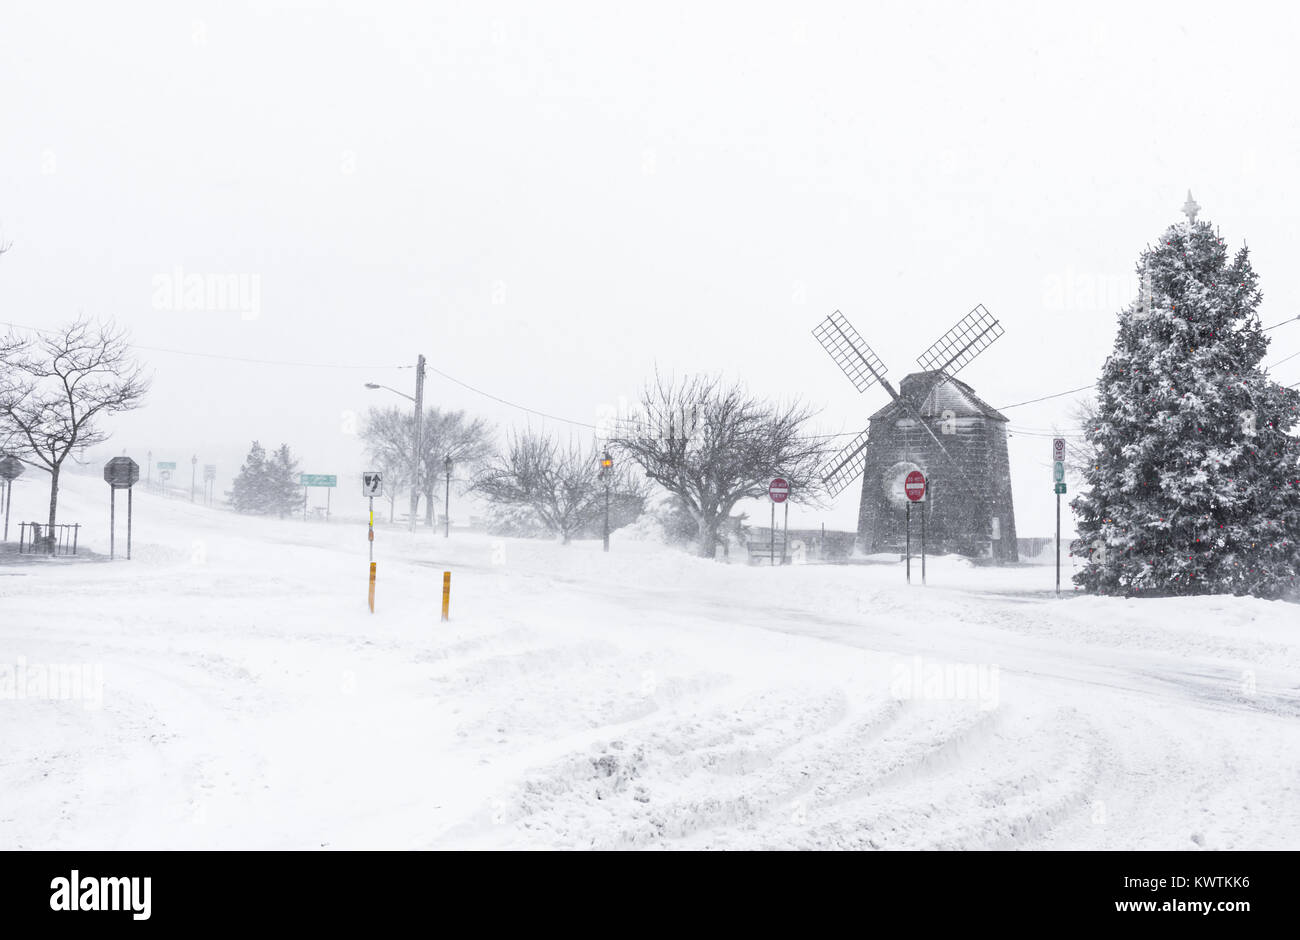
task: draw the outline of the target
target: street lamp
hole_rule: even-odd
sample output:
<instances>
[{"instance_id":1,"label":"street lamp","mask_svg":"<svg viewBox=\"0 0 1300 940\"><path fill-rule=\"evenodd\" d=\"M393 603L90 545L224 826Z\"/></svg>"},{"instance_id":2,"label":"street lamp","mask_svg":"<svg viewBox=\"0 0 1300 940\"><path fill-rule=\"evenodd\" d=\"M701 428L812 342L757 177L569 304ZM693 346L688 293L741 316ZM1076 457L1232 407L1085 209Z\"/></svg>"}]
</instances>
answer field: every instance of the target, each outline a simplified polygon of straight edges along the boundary
<instances>
[{"instance_id":1,"label":"street lamp","mask_svg":"<svg viewBox=\"0 0 1300 940\"><path fill-rule=\"evenodd\" d=\"M444 526L444 538L449 537L449 495L450 481L453 464L451 455L447 454L444 461L446 486L445 493Z\"/></svg>"},{"instance_id":2,"label":"street lamp","mask_svg":"<svg viewBox=\"0 0 1300 940\"><path fill-rule=\"evenodd\" d=\"M382 384L368 382L363 384L369 389L386 389L413 402L415 406L411 498L409 522L409 532L414 533L419 494L418 486L422 437L423 386L426 358L421 354L417 359L416 388L414 397Z\"/></svg>"},{"instance_id":3,"label":"street lamp","mask_svg":"<svg viewBox=\"0 0 1300 940\"><path fill-rule=\"evenodd\" d=\"M605 504L603 545L605 553L609 551L609 519L610 491L613 462L608 450L604 450L601 461L601 474L605 481Z\"/></svg>"}]
</instances>

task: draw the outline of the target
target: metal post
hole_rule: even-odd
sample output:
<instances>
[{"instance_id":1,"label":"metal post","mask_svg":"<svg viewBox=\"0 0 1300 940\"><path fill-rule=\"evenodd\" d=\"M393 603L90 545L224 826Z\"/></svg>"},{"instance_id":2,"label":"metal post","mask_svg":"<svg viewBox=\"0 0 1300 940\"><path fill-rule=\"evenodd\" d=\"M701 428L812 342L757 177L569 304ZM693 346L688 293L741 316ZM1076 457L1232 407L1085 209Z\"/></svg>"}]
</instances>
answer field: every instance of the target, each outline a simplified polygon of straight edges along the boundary
<instances>
[{"instance_id":1,"label":"metal post","mask_svg":"<svg viewBox=\"0 0 1300 940\"><path fill-rule=\"evenodd\" d=\"M770 552L770 562L771 566L775 566L775 502L771 503Z\"/></svg>"},{"instance_id":2,"label":"metal post","mask_svg":"<svg viewBox=\"0 0 1300 940\"><path fill-rule=\"evenodd\" d=\"M115 499L116 487L110 487L110 559L115 558Z\"/></svg>"},{"instance_id":3,"label":"metal post","mask_svg":"<svg viewBox=\"0 0 1300 940\"><path fill-rule=\"evenodd\" d=\"M151 450L147 452L147 476L146 481L147 485L151 484L152 458L152 452Z\"/></svg>"},{"instance_id":4,"label":"metal post","mask_svg":"<svg viewBox=\"0 0 1300 940\"><path fill-rule=\"evenodd\" d=\"M1060 593L1060 493L1056 492L1056 535L1055 539L1056 547L1056 593L1058 597Z\"/></svg>"},{"instance_id":5,"label":"metal post","mask_svg":"<svg viewBox=\"0 0 1300 940\"><path fill-rule=\"evenodd\" d=\"M6 487L5 508L4 535L4 540L7 541L10 515L10 508L13 480L9 480Z\"/></svg>"},{"instance_id":6,"label":"metal post","mask_svg":"<svg viewBox=\"0 0 1300 940\"><path fill-rule=\"evenodd\" d=\"M373 558L373 542L374 538L373 525L373 507L374 499L372 495L369 499L369 530L368 534L369 548L369 573L368 604L369 610L373 615L375 604L376 563Z\"/></svg>"},{"instance_id":7,"label":"metal post","mask_svg":"<svg viewBox=\"0 0 1300 940\"><path fill-rule=\"evenodd\" d=\"M131 560L132 532L132 515L133 493L132 488L128 488L128 506L127 529L127 560Z\"/></svg>"},{"instance_id":8,"label":"metal post","mask_svg":"<svg viewBox=\"0 0 1300 940\"><path fill-rule=\"evenodd\" d=\"M906 531L906 580L909 585L911 583L910 578L910 510L911 502L909 498L906 508L906 521L905 525Z\"/></svg>"},{"instance_id":9,"label":"metal post","mask_svg":"<svg viewBox=\"0 0 1300 940\"><path fill-rule=\"evenodd\" d=\"M789 497L783 504L783 512L784 516L783 525L783 543L782 564L784 565L786 562L787 553L789 549L788 534L788 519Z\"/></svg>"},{"instance_id":10,"label":"metal post","mask_svg":"<svg viewBox=\"0 0 1300 940\"><path fill-rule=\"evenodd\" d=\"M423 389L426 358L420 353L417 361L413 458L409 531L414 534L419 495L419 475L422 441L423 401Z\"/></svg>"},{"instance_id":11,"label":"metal post","mask_svg":"<svg viewBox=\"0 0 1300 940\"><path fill-rule=\"evenodd\" d=\"M325 518L327 524L329 520L330 511L331 499L331 488L327 488L327 502Z\"/></svg>"},{"instance_id":12,"label":"metal post","mask_svg":"<svg viewBox=\"0 0 1300 940\"><path fill-rule=\"evenodd\" d=\"M923 587L926 583L926 524L927 506L925 502L920 505L921 523L921 567L922 581Z\"/></svg>"}]
</instances>

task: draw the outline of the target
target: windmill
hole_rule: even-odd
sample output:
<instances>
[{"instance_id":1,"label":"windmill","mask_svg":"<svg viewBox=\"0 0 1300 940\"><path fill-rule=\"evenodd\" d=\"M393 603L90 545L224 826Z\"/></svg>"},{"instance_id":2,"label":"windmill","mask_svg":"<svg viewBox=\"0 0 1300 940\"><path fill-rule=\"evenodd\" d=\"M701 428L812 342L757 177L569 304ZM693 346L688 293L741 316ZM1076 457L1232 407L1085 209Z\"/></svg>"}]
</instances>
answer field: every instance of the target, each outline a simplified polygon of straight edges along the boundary
<instances>
[{"instance_id":1,"label":"windmill","mask_svg":"<svg viewBox=\"0 0 1300 940\"><path fill-rule=\"evenodd\" d=\"M886 378L886 365L838 310L811 331L860 393L879 383L893 400L870 418L869 425L829 461L822 475L831 496L839 494L861 474L863 486L858 529L860 547L867 552L889 550L902 541L903 498L900 483L908 470L920 468L931 482L931 498L926 509L935 541L947 549L1014 561L1017 556L1005 432L1006 418L979 398L971 387L954 377L1004 333L1001 323L980 304L916 358L922 370L905 376L896 390Z\"/></svg>"}]
</instances>

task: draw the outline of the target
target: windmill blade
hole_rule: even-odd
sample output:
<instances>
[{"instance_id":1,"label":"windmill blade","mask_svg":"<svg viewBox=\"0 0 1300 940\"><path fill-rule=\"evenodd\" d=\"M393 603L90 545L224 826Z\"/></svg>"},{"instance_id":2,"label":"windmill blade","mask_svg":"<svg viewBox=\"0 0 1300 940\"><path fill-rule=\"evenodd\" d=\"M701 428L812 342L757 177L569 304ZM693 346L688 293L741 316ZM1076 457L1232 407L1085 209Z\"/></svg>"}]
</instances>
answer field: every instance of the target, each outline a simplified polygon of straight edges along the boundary
<instances>
[{"instance_id":1,"label":"windmill blade","mask_svg":"<svg viewBox=\"0 0 1300 940\"><path fill-rule=\"evenodd\" d=\"M866 448L869 429L861 432L827 464L822 476L829 493L832 497L836 496L861 474L866 460Z\"/></svg>"},{"instance_id":2,"label":"windmill blade","mask_svg":"<svg viewBox=\"0 0 1300 940\"><path fill-rule=\"evenodd\" d=\"M941 371L953 376L963 368L1004 333L1002 326L981 303L958 322L916 360L924 371Z\"/></svg>"},{"instance_id":3,"label":"windmill blade","mask_svg":"<svg viewBox=\"0 0 1300 940\"><path fill-rule=\"evenodd\" d=\"M878 381L882 381L887 370L883 363L841 313L837 310L811 331L828 353L859 391L863 392Z\"/></svg>"}]
</instances>

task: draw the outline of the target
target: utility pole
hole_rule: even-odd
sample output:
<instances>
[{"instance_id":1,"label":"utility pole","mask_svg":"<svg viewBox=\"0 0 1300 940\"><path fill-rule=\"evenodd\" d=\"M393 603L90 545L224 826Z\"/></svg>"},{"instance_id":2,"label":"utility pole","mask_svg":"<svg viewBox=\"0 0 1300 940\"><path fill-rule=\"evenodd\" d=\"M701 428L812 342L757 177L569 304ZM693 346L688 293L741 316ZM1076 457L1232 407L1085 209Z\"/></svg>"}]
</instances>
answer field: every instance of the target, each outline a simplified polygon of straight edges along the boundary
<instances>
[{"instance_id":1,"label":"utility pole","mask_svg":"<svg viewBox=\"0 0 1300 940\"><path fill-rule=\"evenodd\" d=\"M415 400L415 413L413 459L411 491L410 518L409 530L413 534L415 530L416 514L418 509L420 468L422 439L423 399L423 389L426 361L424 355L420 354L417 361Z\"/></svg>"},{"instance_id":2,"label":"utility pole","mask_svg":"<svg viewBox=\"0 0 1300 940\"><path fill-rule=\"evenodd\" d=\"M449 498L450 480L453 463L450 453L445 458L445 497L444 520L444 538L449 537Z\"/></svg>"}]
</instances>

